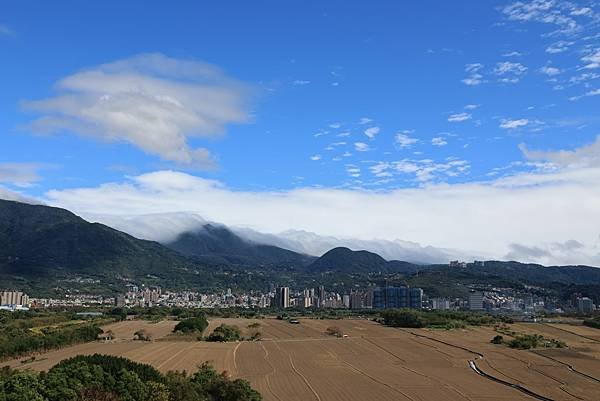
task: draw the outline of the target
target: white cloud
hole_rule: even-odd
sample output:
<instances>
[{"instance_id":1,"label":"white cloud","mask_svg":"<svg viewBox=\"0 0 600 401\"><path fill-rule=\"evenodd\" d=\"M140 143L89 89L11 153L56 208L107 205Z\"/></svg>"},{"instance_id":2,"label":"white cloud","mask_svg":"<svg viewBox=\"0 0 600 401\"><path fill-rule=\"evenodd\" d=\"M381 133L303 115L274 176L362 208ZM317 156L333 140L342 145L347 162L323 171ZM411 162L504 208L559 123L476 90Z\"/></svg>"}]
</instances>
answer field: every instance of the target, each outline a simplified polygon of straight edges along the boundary
<instances>
[{"instance_id":1,"label":"white cloud","mask_svg":"<svg viewBox=\"0 0 600 401\"><path fill-rule=\"evenodd\" d=\"M371 150L370 146L368 144L360 142L356 142L355 144L354 142L355 149L356 151L363 152Z\"/></svg>"},{"instance_id":2,"label":"white cloud","mask_svg":"<svg viewBox=\"0 0 600 401\"><path fill-rule=\"evenodd\" d=\"M439 146L439 147L447 145L447 141L445 140L441 137L435 137L431 139L431 144L435 146Z\"/></svg>"},{"instance_id":3,"label":"white cloud","mask_svg":"<svg viewBox=\"0 0 600 401\"><path fill-rule=\"evenodd\" d=\"M380 127L374 126L376 127L370 127L364 130L364 134L371 139L374 139L376 136L380 131Z\"/></svg>"},{"instance_id":4,"label":"white cloud","mask_svg":"<svg viewBox=\"0 0 600 401\"><path fill-rule=\"evenodd\" d=\"M493 72L495 75L500 76L499 81L506 83L515 83L519 81L522 75L526 74L527 68L520 63L506 62L499 62L494 69Z\"/></svg>"},{"instance_id":5,"label":"white cloud","mask_svg":"<svg viewBox=\"0 0 600 401\"><path fill-rule=\"evenodd\" d=\"M517 120L509 119L502 119L501 121L500 128L505 129L514 129L518 128L523 127L529 124L529 120L527 119L515 119Z\"/></svg>"},{"instance_id":6,"label":"white cloud","mask_svg":"<svg viewBox=\"0 0 600 401\"><path fill-rule=\"evenodd\" d=\"M354 165L347 165L346 167L346 171L351 177L356 178L360 177L361 173L361 169Z\"/></svg>"},{"instance_id":7,"label":"white cloud","mask_svg":"<svg viewBox=\"0 0 600 401\"><path fill-rule=\"evenodd\" d=\"M319 234L370 240L377 238L388 240L400 238L441 248L479 250L493 257L502 257L511 251L511 244L535 246L545 243L563 243L574 238L585 246L568 263L600 263L597 251L598 227L589 222L600 219L600 167L578 169L567 169L549 173L523 173L493 181L434 185L383 192L317 188L301 188L288 191L266 192L234 191L217 182L173 171L162 171L132 177L123 182L107 183L98 187L49 191L46 195L49 204L68 208L81 215L131 215L188 211L231 226L242 226L268 233L276 233L292 229L311 231ZM393 171L424 168L433 162L405 162L393 166ZM548 263L558 262L551 255L534 260ZM437 228L431 231L431 224Z\"/></svg>"},{"instance_id":8,"label":"white cloud","mask_svg":"<svg viewBox=\"0 0 600 401\"><path fill-rule=\"evenodd\" d=\"M557 75L561 73L561 70L558 68L549 66L545 66L541 68L540 67L540 72L544 74L549 76L553 76Z\"/></svg>"},{"instance_id":9,"label":"white cloud","mask_svg":"<svg viewBox=\"0 0 600 401\"><path fill-rule=\"evenodd\" d=\"M334 122L336 123L329 124L329 127L333 129L337 129L341 127L342 124L338 122Z\"/></svg>"},{"instance_id":10,"label":"white cloud","mask_svg":"<svg viewBox=\"0 0 600 401\"><path fill-rule=\"evenodd\" d=\"M25 102L24 107L43 115L29 125L32 130L42 133L65 131L73 132L105 141L114 141L130 143L148 153L158 155L163 159L195 167L210 167L213 163L210 152L203 148L192 149L187 142L189 137L213 138L222 134L228 124L249 122L249 113L247 109L250 87L228 77L216 67L201 62L175 59L159 54L144 54L91 68L66 77L57 83L58 95L42 100Z\"/></svg>"},{"instance_id":11,"label":"white cloud","mask_svg":"<svg viewBox=\"0 0 600 401\"><path fill-rule=\"evenodd\" d=\"M468 110L472 110L476 109L481 105L477 104L468 104L463 107Z\"/></svg>"},{"instance_id":12,"label":"white cloud","mask_svg":"<svg viewBox=\"0 0 600 401\"><path fill-rule=\"evenodd\" d=\"M573 76L569 79L569 83L576 85L591 80L595 79L600 78L600 74L593 72L587 72L577 75Z\"/></svg>"},{"instance_id":13,"label":"white cloud","mask_svg":"<svg viewBox=\"0 0 600 401\"><path fill-rule=\"evenodd\" d=\"M522 53L515 51L511 51L513 52L509 52L502 55L504 57L519 57L523 55Z\"/></svg>"},{"instance_id":14,"label":"white cloud","mask_svg":"<svg viewBox=\"0 0 600 401\"><path fill-rule=\"evenodd\" d=\"M466 260L475 258L472 253L462 253L456 250L445 249L428 246L423 246L417 243L398 239L394 240L377 239L373 240L364 240L342 236L323 236L312 232L296 230L288 230L274 235L261 233L248 229L234 228L233 229L237 234L254 242L269 244L311 255L320 256L331 249L342 246L355 250L366 250L377 253L388 260L399 260L417 263L446 263L450 260Z\"/></svg>"},{"instance_id":15,"label":"white cloud","mask_svg":"<svg viewBox=\"0 0 600 401\"><path fill-rule=\"evenodd\" d=\"M574 44L574 42L566 41L562 40L553 43L546 48L546 52L551 54L555 54L564 52L568 50L570 46Z\"/></svg>"},{"instance_id":16,"label":"white cloud","mask_svg":"<svg viewBox=\"0 0 600 401\"><path fill-rule=\"evenodd\" d=\"M575 9L569 14L576 16L588 15L592 13L592 9L588 7L581 7L583 8Z\"/></svg>"},{"instance_id":17,"label":"white cloud","mask_svg":"<svg viewBox=\"0 0 600 401\"><path fill-rule=\"evenodd\" d=\"M322 158L320 154L316 154L310 157L310 159L314 161L318 161Z\"/></svg>"},{"instance_id":18,"label":"white cloud","mask_svg":"<svg viewBox=\"0 0 600 401\"><path fill-rule=\"evenodd\" d=\"M412 131L404 131L396 134L395 138L395 142L402 148L408 148L415 144L419 141L417 138L411 137L408 134L412 133Z\"/></svg>"},{"instance_id":19,"label":"white cloud","mask_svg":"<svg viewBox=\"0 0 600 401\"><path fill-rule=\"evenodd\" d=\"M600 67L600 49L595 49L595 50L591 52L580 59L587 64L582 68L589 69L595 69Z\"/></svg>"},{"instance_id":20,"label":"white cloud","mask_svg":"<svg viewBox=\"0 0 600 401\"><path fill-rule=\"evenodd\" d=\"M533 151L528 149L525 145L521 144L520 148L527 159L536 162L548 162L555 166L562 168L577 168L600 167L600 134L593 143L581 147L574 150L548 151Z\"/></svg>"},{"instance_id":21,"label":"white cloud","mask_svg":"<svg viewBox=\"0 0 600 401\"><path fill-rule=\"evenodd\" d=\"M450 115L447 120L450 122L460 122L468 120L472 118L472 116L470 113L462 112L463 113L458 113Z\"/></svg>"},{"instance_id":22,"label":"white cloud","mask_svg":"<svg viewBox=\"0 0 600 401\"><path fill-rule=\"evenodd\" d=\"M390 177L393 175L389 170L391 169L392 165L391 163L385 162L379 162L369 167L369 169L374 176L379 177Z\"/></svg>"},{"instance_id":23,"label":"white cloud","mask_svg":"<svg viewBox=\"0 0 600 401\"><path fill-rule=\"evenodd\" d=\"M577 96L573 96L568 99L571 101L575 101L580 99L584 97L599 96L600 94L600 88L592 90L591 90L582 95Z\"/></svg>"},{"instance_id":24,"label":"white cloud","mask_svg":"<svg viewBox=\"0 0 600 401\"><path fill-rule=\"evenodd\" d=\"M21 187L27 187L41 179L38 174L38 170L43 167L36 163L0 163L0 183L10 184Z\"/></svg>"},{"instance_id":25,"label":"white cloud","mask_svg":"<svg viewBox=\"0 0 600 401\"><path fill-rule=\"evenodd\" d=\"M305 80L295 80L291 83L295 86L303 86L307 85L311 83L311 81Z\"/></svg>"},{"instance_id":26,"label":"white cloud","mask_svg":"<svg viewBox=\"0 0 600 401\"><path fill-rule=\"evenodd\" d=\"M372 165L369 169L374 176L380 178L385 178L408 175L414 176L413 180L421 184L429 184L432 182L444 182L450 177L457 177L468 173L471 167L467 161L451 157L440 163L430 159L422 159L418 160L410 159L406 159L390 162L378 162Z\"/></svg>"},{"instance_id":27,"label":"white cloud","mask_svg":"<svg viewBox=\"0 0 600 401\"><path fill-rule=\"evenodd\" d=\"M13 191L3 187L0 184L0 199L4 200L15 201L23 203L34 204L43 204L39 200L33 199L19 192Z\"/></svg>"},{"instance_id":28,"label":"white cloud","mask_svg":"<svg viewBox=\"0 0 600 401\"><path fill-rule=\"evenodd\" d=\"M532 21L545 24L557 25L558 31L553 33L571 34L578 31L580 27L574 18L568 15L574 10L571 3L553 0L530 0L528 1L517 1L503 8L502 11L508 19L523 22L528 22Z\"/></svg>"},{"instance_id":29,"label":"white cloud","mask_svg":"<svg viewBox=\"0 0 600 401\"><path fill-rule=\"evenodd\" d=\"M465 65L465 72L469 75L464 79L460 81L465 84L471 86L477 86L483 82L483 76L479 71L483 69L484 65L480 63L471 63Z\"/></svg>"},{"instance_id":30,"label":"white cloud","mask_svg":"<svg viewBox=\"0 0 600 401\"><path fill-rule=\"evenodd\" d=\"M372 119L366 117L362 117L359 121L359 124L362 125L367 124L373 121Z\"/></svg>"}]
</instances>

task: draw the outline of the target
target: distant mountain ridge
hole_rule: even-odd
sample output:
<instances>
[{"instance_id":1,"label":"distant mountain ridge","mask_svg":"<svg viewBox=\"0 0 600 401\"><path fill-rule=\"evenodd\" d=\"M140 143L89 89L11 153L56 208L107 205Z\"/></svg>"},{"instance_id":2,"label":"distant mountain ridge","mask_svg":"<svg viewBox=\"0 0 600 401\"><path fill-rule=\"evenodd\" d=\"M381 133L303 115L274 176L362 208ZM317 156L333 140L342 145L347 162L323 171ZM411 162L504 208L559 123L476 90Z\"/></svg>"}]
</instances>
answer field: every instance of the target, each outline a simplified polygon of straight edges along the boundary
<instances>
[{"instance_id":1,"label":"distant mountain ridge","mask_svg":"<svg viewBox=\"0 0 600 401\"><path fill-rule=\"evenodd\" d=\"M65 209L0 200L0 284L23 288L48 288L79 277L98 278L99 285L85 288L91 291L120 291L127 280L150 282L173 288L222 288L241 284L256 289L269 283L286 281L307 283L314 283L317 277L329 277L334 283L338 277L347 280L354 276L364 282L369 279L371 273L398 274L408 279L414 272L419 272L420 281L430 278L429 284L436 286L439 281L434 277L445 277L449 280L474 281L495 284L515 283L544 286L569 285L600 286L600 269L587 266L544 266L517 262L487 261L484 266L471 264L465 268L451 267L446 264L424 265L385 259L376 253L344 247L333 248L317 258L274 246L257 243L243 238L225 226L209 223L205 224L198 230L185 232L166 245L139 239L99 223L90 223Z\"/></svg>"},{"instance_id":2,"label":"distant mountain ridge","mask_svg":"<svg viewBox=\"0 0 600 401\"><path fill-rule=\"evenodd\" d=\"M305 266L316 258L274 246L255 243L242 238L224 226L212 224L206 224L192 232L181 233L174 241L166 243L165 245L181 254L201 260L207 260L217 263L230 263L242 265L272 265Z\"/></svg>"},{"instance_id":3,"label":"distant mountain ridge","mask_svg":"<svg viewBox=\"0 0 600 401\"><path fill-rule=\"evenodd\" d=\"M308 266L309 270L315 272L329 271L348 272L412 272L426 267L424 266L401 261L388 261L377 254L363 250L355 251L345 247L337 247L327 252Z\"/></svg>"}]
</instances>

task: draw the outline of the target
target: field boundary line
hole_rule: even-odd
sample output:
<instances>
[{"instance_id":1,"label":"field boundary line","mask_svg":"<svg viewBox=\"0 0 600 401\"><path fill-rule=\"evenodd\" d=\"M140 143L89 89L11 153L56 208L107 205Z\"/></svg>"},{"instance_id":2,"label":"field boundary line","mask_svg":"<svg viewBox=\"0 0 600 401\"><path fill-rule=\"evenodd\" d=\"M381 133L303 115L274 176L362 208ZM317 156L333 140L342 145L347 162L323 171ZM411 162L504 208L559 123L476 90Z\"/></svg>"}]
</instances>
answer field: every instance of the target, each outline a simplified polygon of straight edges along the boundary
<instances>
[{"instance_id":1,"label":"field boundary line","mask_svg":"<svg viewBox=\"0 0 600 401\"><path fill-rule=\"evenodd\" d=\"M237 375L238 369L236 360L236 356L238 348L241 346L242 342L238 342L236 346L234 347L233 352L233 366L236 373Z\"/></svg>"},{"instance_id":2,"label":"field boundary line","mask_svg":"<svg viewBox=\"0 0 600 401\"><path fill-rule=\"evenodd\" d=\"M292 369L304 382L311 391L317 400L318 401L322 401L321 397L319 395L314 388L310 383L306 377L297 369L293 362L293 358L289 352L283 350L277 343L278 342L274 342L279 350L287 355L289 359Z\"/></svg>"},{"instance_id":3,"label":"field boundary line","mask_svg":"<svg viewBox=\"0 0 600 401\"><path fill-rule=\"evenodd\" d=\"M189 352L189 348L188 350L186 346L185 348L183 348L159 364L156 368L159 369L167 363L177 357L184 352Z\"/></svg>"},{"instance_id":4,"label":"field boundary line","mask_svg":"<svg viewBox=\"0 0 600 401\"><path fill-rule=\"evenodd\" d=\"M282 400L276 393L273 389L271 385L270 378L274 375L276 371L275 368L268 359L269 353L264 344L259 342L259 343L263 350L265 354L263 358L264 358L265 362L270 366L271 370L270 372L265 375L265 380L267 388L269 391L277 400L282 401Z\"/></svg>"},{"instance_id":5,"label":"field boundary line","mask_svg":"<svg viewBox=\"0 0 600 401\"><path fill-rule=\"evenodd\" d=\"M465 347L453 344L431 337L413 332L409 330L401 329L402 330L418 337L428 338L428 339L453 347L461 349L478 356L478 358L468 361L469 367L475 372L481 376L519 391L534 398L544 401L556 401L554 400L534 392L524 387L517 383L512 383L496 377L485 372L479 369L476 363L476 359L484 359L484 354Z\"/></svg>"},{"instance_id":6,"label":"field boundary line","mask_svg":"<svg viewBox=\"0 0 600 401\"><path fill-rule=\"evenodd\" d=\"M367 373L356 367L349 362L341 358L336 354L329 350L326 350L332 357L340 361L348 366L353 370L357 372L362 375L367 377L373 381L382 385L400 394L409 400L416 401L415 399L404 393L400 390L394 387L389 384L379 380Z\"/></svg>"},{"instance_id":7,"label":"field boundary line","mask_svg":"<svg viewBox=\"0 0 600 401\"><path fill-rule=\"evenodd\" d=\"M561 361L557 359L540 353L540 350L531 350L530 352L558 363L567 367L567 368L575 373L585 377L596 382L600 383L600 379L597 378L593 376L587 374L578 370L571 365L565 362Z\"/></svg>"},{"instance_id":8,"label":"field boundary line","mask_svg":"<svg viewBox=\"0 0 600 401\"><path fill-rule=\"evenodd\" d=\"M575 332L554 326L547 323L539 323L547 327L553 328L562 331L588 340L596 343L600 343L600 340L580 334L579 334Z\"/></svg>"}]
</instances>

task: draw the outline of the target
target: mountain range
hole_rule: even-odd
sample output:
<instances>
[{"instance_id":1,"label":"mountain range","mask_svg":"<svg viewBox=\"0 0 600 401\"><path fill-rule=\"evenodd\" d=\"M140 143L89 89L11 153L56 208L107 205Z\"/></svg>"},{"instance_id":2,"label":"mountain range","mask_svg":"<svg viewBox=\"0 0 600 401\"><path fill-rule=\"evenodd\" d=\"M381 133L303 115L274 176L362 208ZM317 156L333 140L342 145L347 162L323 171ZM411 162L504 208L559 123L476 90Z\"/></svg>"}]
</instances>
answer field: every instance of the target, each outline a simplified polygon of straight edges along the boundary
<instances>
[{"instance_id":1,"label":"mountain range","mask_svg":"<svg viewBox=\"0 0 600 401\"><path fill-rule=\"evenodd\" d=\"M485 282L500 282L511 285L600 285L600 269L586 266L559 266L551 267L513 262L489 261L483 266L469 265L467 269L452 268L445 264L420 264L386 259L376 253L344 247L336 247L317 257L276 246L257 242L244 238L226 226L202 221L161 243L138 238L100 223L91 223L64 209L5 200L0 200L0 280L3 285L49 292L52 288L67 288L82 282L81 290L119 292L128 281L152 283L181 288L223 288L227 286L247 287L251 289L271 283L293 283L298 285L314 282L317 277L335 282L345 281L348 286L356 279L362 284L369 282L374 274L379 278L398 273L407 280L436 284L427 277L444 277L450 280L467 280Z\"/></svg>"}]
</instances>

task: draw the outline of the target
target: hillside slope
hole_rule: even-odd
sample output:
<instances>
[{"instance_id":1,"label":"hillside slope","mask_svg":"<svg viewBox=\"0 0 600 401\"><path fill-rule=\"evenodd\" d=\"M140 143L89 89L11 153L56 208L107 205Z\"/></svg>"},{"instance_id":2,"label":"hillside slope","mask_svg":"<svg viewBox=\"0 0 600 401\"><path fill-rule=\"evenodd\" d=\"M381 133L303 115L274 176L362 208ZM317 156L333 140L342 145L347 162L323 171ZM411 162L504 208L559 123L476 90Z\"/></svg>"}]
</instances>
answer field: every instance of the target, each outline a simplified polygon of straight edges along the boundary
<instances>
[{"instance_id":1,"label":"hillside slope","mask_svg":"<svg viewBox=\"0 0 600 401\"><path fill-rule=\"evenodd\" d=\"M153 276L164 279L171 279L178 274L187 272L195 266L184 257L156 242L141 240L98 223L90 223L66 210L52 207L0 200L0 277L7 281L39 281L46 280L54 282L64 279L71 279L76 276L95 277L102 280L135 279L142 277Z\"/></svg>"},{"instance_id":2,"label":"hillside slope","mask_svg":"<svg viewBox=\"0 0 600 401\"><path fill-rule=\"evenodd\" d=\"M186 232L179 235L176 240L165 245L181 254L202 260L217 263L253 266L282 265L295 267L307 265L315 258L275 246L259 244L243 239L224 226L206 224L195 232Z\"/></svg>"}]
</instances>

